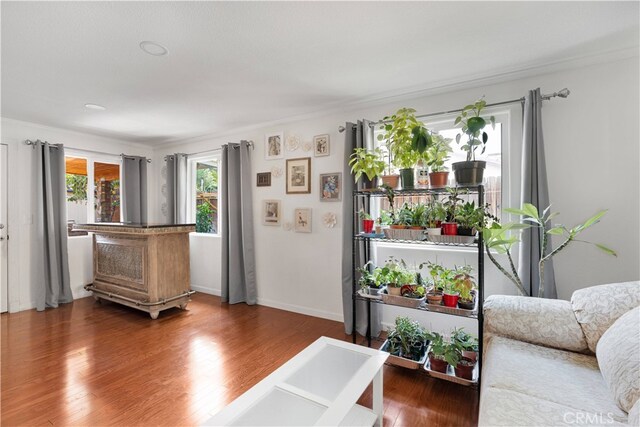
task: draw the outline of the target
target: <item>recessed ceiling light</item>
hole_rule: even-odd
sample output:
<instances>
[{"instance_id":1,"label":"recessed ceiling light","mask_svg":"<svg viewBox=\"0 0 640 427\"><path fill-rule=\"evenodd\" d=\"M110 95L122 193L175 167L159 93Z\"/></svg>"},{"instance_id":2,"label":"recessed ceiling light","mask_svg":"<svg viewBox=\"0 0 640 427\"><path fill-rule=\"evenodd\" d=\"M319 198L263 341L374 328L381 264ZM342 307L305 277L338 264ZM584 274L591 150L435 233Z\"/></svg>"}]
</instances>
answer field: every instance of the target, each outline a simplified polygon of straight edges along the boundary
<instances>
[{"instance_id":1,"label":"recessed ceiling light","mask_svg":"<svg viewBox=\"0 0 640 427\"><path fill-rule=\"evenodd\" d=\"M157 43L150 41L142 41L139 46L142 50L147 53L154 56L163 56L168 54L168 49L161 45Z\"/></svg>"},{"instance_id":2,"label":"recessed ceiling light","mask_svg":"<svg viewBox=\"0 0 640 427\"><path fill-rule=\"evenodd\" d=\"M94 110L98 110L103 111L107 108L101 105L90 103L88 103L84 105L86 108Z\"/></svg>"}]
</instances>

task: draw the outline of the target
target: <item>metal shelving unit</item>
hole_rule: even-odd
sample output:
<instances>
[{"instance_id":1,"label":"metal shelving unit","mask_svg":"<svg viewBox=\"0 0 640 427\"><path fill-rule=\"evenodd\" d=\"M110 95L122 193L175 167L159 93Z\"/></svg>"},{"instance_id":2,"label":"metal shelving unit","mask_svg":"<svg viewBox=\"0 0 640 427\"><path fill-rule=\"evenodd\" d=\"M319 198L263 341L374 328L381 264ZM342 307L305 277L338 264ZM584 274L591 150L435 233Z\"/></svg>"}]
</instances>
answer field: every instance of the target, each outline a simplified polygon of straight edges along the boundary
<instances>
[{"instance_id":1,"label":"metal shelving unit","mask_svg":"<svg viewBox=\"0 0 640 427\"><path fill-rule=\"evenodd\" d=\"M365 263L371 259L371 243L392 243L458 247L477 248L478 255L477 278L478 290L476 308L472 310L454 309L445 310L426 304L417 308L404 308L416 310L477 319L479 348L478 361L478 380L477 384L479 387L482 358L484 282L484 244L481 232L473 243L445 243L422 240L399 240L368 236L358 233L359 225L358 212L362 206L369 213L372 198L386 198L386 192L379 190L368 191L364 190L354 190L353 195L353 225L354 235L352 239L352 312L354 329L356 324L357 310L357 300L366 301L367 321L367 330L366 334L367 346L371 347L371 304L386 304L380 299L364 296L358 292L358 283L356 270L359 266L357 258L359 244L363 255ZM439 197L447 194L447 188L428 189L394 190L394 196L426 196ZM458 190L465 190L468 195L476 195L478 206L484 206L484 188L482 184L478 186L457 186ZM448 380L447 375L439 375L438 378ZM354 331L353 336L353 342L356 343L356 335ZM456 382L454 376L451 381Z\"/></svg>"}]
</instances>

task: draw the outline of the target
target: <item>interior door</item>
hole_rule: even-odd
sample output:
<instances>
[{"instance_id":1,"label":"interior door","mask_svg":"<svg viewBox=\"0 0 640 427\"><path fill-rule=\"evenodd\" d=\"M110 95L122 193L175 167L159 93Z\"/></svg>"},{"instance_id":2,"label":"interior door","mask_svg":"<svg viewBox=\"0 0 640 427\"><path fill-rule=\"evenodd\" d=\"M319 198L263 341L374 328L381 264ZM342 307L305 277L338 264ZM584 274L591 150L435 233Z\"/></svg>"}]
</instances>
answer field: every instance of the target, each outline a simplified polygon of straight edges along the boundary
<instances>
[{"instance_id":1,"label":"interior door","mask_svg":"<svg viewBox=\"0 0 640 427\"><path fill-rule=\"evenodd\" d=\"M7 193L8 187L7 183L8 175L7 171L8 163L7 155L8 151L6 145L0 143L0 312L6 312L8 308L8 286L7 263L8 240L7 225Z\"/></svg>"}]
</instances>

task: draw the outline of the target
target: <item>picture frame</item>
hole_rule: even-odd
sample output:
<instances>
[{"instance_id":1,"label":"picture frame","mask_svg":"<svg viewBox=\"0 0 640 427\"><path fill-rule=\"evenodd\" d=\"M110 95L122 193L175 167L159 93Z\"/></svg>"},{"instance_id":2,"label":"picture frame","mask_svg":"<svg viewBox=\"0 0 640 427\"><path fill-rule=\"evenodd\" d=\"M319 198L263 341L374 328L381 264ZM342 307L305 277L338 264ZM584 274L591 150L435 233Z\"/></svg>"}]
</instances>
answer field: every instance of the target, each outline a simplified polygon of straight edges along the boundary
<instances>
[{"instance_id":1,"label":"picture frame","mask_svg":"<svg viewBox=\"0 0 640 427\"><path fill-rule=\"evenodd\" d=\"M307 194L311 193L311 160L310 156L305 158L287 159L286 162L286 194Z\"/></svg>"},{"instance_id":2,"label":"picture frame","mask_svg":"<svg viewBox=\"0 0 640 427\"><path fill-rule=\"evenodd\" d=\"M327 202L340 202L342 199L342 173L338 172L330 173L320 174L319 182L320 182L319 192L320 196L320 201Z\"/></svg>"},{"instance_id":3,"label":"picture frame","mask_svg":"<svg viewBox=\"0 0 640 427\"><path fill-rule=\"evenodd\" d=\"M296 208L294 211L294 231L301 233L312 233L312 209L308 208Z\"/></svg>"},{"instance_id":4,"label":"picture frame","mask_svg":"<svg viewBox=\"0 0 640 427\"><path fill-rule=\"evenodd\" d=\"M271 185L271 172L265 172L261 173L257 173L257 177L256 186L259 187L270 187Z\"/></svg>"},{"instance_id":5,"label":"picture frame","mask_svg":"<svg viewBox=\"0 0 640 427\"><path fill-rule=\"evenodd\" d=\"M284 132L273 132L275 133L265 134L265 160L271 160L280 159L284 158L285 146L284 136Z\"/></svg>"},{"instance_id":6,"label":"picture frame","mask_svg":"<svg viewBox=\"0 0 640 427\"><path fill-rule=\"evenodd\" d=\"M327 133L323 135L317 135L313 137L314 156L319 157L330 156L330 137Z\"/></svg>"},{"instance_id":7,"label":"picture frame","mask_svg":"<svg viewBox=\"0 0 640 427\"><path fill-rule=\"evenodd\" d=\"M278 226L281 224L282 216L282 205L280 200L263 200L262 213L262 219L263 225L274 226Z\"/></svg>"}]
</instances>

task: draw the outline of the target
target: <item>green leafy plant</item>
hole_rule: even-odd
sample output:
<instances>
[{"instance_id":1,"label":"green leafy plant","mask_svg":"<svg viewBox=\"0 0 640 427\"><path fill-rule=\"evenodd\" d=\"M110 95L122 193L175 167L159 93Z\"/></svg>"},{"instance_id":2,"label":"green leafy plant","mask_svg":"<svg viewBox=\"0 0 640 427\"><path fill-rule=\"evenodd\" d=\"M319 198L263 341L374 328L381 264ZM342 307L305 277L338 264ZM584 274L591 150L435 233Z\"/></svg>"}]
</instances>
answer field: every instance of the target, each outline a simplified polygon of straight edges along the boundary
<instances>
[{"instance_id":1,"label":"green leafy plant","mask_svg":"<svg viewBox=\"0 0 640 427\"><path fill-rule=\"evenodd\" d=\"M438 223L446 220L446 211L444 207L441 202L435 199L432 199L427 206L425 213L425 223L428 228L436 228Z\"/></svg>"},{"instance_id":2,"label":"green leafy plant","mask_svg":"<svg viewBox=\"0 0 640 427\"><path fill-rule=\"evenodd\" d=\"M410 226L412 222L413 217L413 213L411 209L407 203L404 203L402 207L400 208L395 216L394 224L401 225Z\"/></svg>"},{"instance_id":3,"label":"green leafy plant","mask_svg":"<svg viewBox=\"0 0 640 427\"><path fill-rule=\"evenodd\" d=\"M389 350L394 349L396 353L403 357L413 360L419 360L424 352L427 341L427 331L416 321L412 320L407 317L397 317L395 321L395 327L388 332Z\"/></svg>"},{"instance_id":4,"label":"green leafy plant","mask_svg":"<svg viewBox=\"0 0 640 427\"><path fill-rule=\"evenodd\" d=\"M465 301L472 301L473 299L472 293L476 288L476 284L474 279L471 274L472 270L472 267L467 265L468 266L456 267L454 269L454 276L452 282L452 287L453 291L458 293L461 299Z\"/></svg>"},{"instance_id":5,"label":"green leafy plant","mask_svg":"<svg viewBox=\"0 0 640 427\"><path fill-rule=\"evenodd\" d=\"M359 218L362 220L371 220L372 218L372 216L363 209L360 209L358 213Z\"/></svg>"},{"instance_id":6,"label":"green leafy plant","mask_svg":"<svg viewBox=\"0 0 640 427\"><path fill-rule=\"evenodd\" d=\"M480 229L484 227L485 223L485 217L487 214L488 204L485 208L481 207L476 207L474 200L463 204L458 207L454 216L454 220L461 226L471 229L475 228ZM495 218L490 213L491 218Z\"/></svg>"},{"instance_id":7,"label":"green leafy plant","mask_svg":"<svg viewBox=\"0 0 640 427\"><path fill-rule=\"evenodd\" d=\"M428 332L425 337L431 342L430 355L440 360L444 360L449 364L456 367L462 356L460 348L455 342L447 343L444 339L442 335L436 332Z\"/></svg>"},{"instance_id":8,"label":"green leafy plant","mask_svg":"<svg viewBox=\"0 0 640 427\"><path fill-rule=\"evenodd\" d=\"M382 272L386 272L386 285L393 287L402 287L403 285L415 283L416 277L415 273L409 270L404 260L396 260L392 255L386 262Z\"/></svg>"},{"instance_id":9,"label":"green leafy plant","mask_svg":"<svg viewBox=\"0 0 640 427\"><path fill-rule=\"evenodd\" d=\"M457 344L459 348L465 351L478 351L478 339L464 331L464 328L456 328L452 331L451 338L451 342Z\"/></svg>"},{"instance_id":10,"label":"green leafy plant","mask_svg":"<svg viewBox=\"0 0 640 427\"><path fill-rule=\"evenodd\" d=\"M462 124L462 132L467 136L468 140L461 147L467 154L467 161L475 160L475 152L478 147L482 146L481 154L484 153L488 139L487 133L483 131L487 123L487 119L491 123L492 128L495 128L495 117L491 115L488 119L484 118L480 116L481 112L486 106L486 102L483 96L473 104L468 105L463 108L460 114L455 120L454 125ZM460 144L461 140L462 134L456 134L456 143Z\"/></svg>"},{"instance_id":11,"label":"green leafy plant","mask_svg":"<svg viewBox=\"0 0 640 427\"><path fill-rule=\"evenodd\" d=\"M196 213L196 232L201 233L209 233L213 231L213 221L212 216L215 212L211 207L209 203L205 201L201 204L197 206Z\"/></svg>"},{"instance_id":12,"label":"green leafy plant","mask_svg":"<svg viewBox=\"0 0 640 427\"><path fill-rule=\"evenodd\" d=\"M381 210L380 215L377 220L377 223L382 226L383 225L391 225L393 222L393 211Z\"/></svg>"},{"instance_id":13,"label":"green leafy plant","mask_svg":"<svg viewBox=\"0 0 640 427\"><path fill-rule=\"evenodd\" d=\"M390 162L395 166L401 169L406 168L412 168L420 158L421 153L423 153L431 143L430 133L421 122L418 121L415 115L415 109L411 108L401 108L394 114L383 118L384 123L380 127L385 133L378 135L378 141L384 141L389 154Z\"/></svg>"},{"instance_id":14,"label":"green leafy plant","mask_svg":"<svg viewBox=\"0 0 640 427\"><path fill-rule=\"evenodd\" d=\"M354 176L356 183L362 175L366 175L369 180L372 180L383 173L386 165L382 159L383 155L382 151L377 147L373 152L368 151L364 148L355 148L353 153L350 158L349 164L351 167L351 172Z\"/></svg>"},{"instance_id":15,"label":"green leafy plant","mask_svg":"<svg viewBox=\"0 0 640 427\"><path fill-rule=\"evenodd\" d=\"M87 202L87 187L88 181L87 176L83 175L71 174L66 174L65 178L66 182L67 194L67 200L71 202Z\"/></svg>"},{"instance_id":16,"label":"green leafy plant","mask_svg":"<svg viewBox=\"0 0 640 427\"><path fill-rule=\"evenodd\" d=\"M428 260L427 264L431 278L432 283L435 289L439 290L443 290L450 289L453 284L453 280L455 275L455 271L451 269L446 268L439 264Z\"/></svg>"},{"instance_id":17,"label":"green leafy plant","mask_svg":"<svg viewBox=\"0 0 640 427\"><path fill-rule=\"evenodd\" d=\"M460 194L465 194L469 192L465 189L460 189L456 187L452 188L447 188L447 196L443 203L446 213L446 221L454 221L456 214L458 211L458 205L465 201L460 197Z\"/></svg>"},{"instance_id":18,"label":"green leafy plant","mask_svg":"<svg viewBox=\"0 0 640 427\"><path fill-rule=\"evenodd\" d=\"M508 208L504 211L522 217L522 223L513 223L502 225L497 222L493 223L491 227L483 229L483 235L488 256L492 262L509 280L515 284L521 294L526 295L526 291L519 276L511 255L511 250L514 244L520 241L518 236L511 233L531 228L540 235L541 244L538 267L539 278L538 297L544 297L544 270L545 262L564 249L573 241L596 245L598 249L609 255L617 256L615 251L604 245L578 239L579 235L587 229L598 223L606 213L606 209L599 212L582 223L570 228L560 224L551 225L551 220L560 213L550 211L551 206L547 207L541 214L534 205L526 203L519 209ZM507 254L510 272L500 264L491 252L492 250L499 254ZM551 236L556 236L563 239L562 243L554 249L551 246Z\"/></svg>"},{"instance_id":19,"label":"green leafy plant","mask_svg":"<svg viewBox=\"0 0 640 427\"><path fill-rule=\"evenodd\" d=\"M416 203L411 210L411 221L410 225L416 227L420 227L424 226L425 222L426 204Z\"/></svg>"},{"instance_id":20,"label":"green leafy plant","mask_svg":"<svg viewBox=\"0 0 640 427\"><path fill-rule=\"evenodd\" d=\"M428 148L423 156L423 160L425 160L431 172L444 172L448 170L444 165L449 158L449 155L452 151L451 145L452 140L450 138L446 138L436 133L432 133L432 145Z\"/></svg>"}]
</instances>

